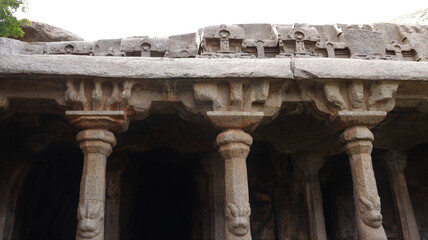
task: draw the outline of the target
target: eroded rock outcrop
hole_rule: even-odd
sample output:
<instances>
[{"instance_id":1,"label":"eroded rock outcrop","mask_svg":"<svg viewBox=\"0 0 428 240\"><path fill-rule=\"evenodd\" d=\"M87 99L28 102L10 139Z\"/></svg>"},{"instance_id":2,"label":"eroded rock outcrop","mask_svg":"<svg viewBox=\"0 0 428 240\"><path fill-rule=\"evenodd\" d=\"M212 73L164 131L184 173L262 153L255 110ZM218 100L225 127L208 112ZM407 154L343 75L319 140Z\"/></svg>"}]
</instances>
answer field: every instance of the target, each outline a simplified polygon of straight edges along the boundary
<instances>
[{"instance_id":1,"label":"eroded rock outcrop","mask_svg":"<svg viewBox=\"0 0 428 240\"><path fill-rule=\"evenodd\" d=\"M84 39L69 31L44 23L32 21L31 25L27 26L26 25L22 26L23 31L25 32L24 36L18 38L19 40L27 42L46 42L69 41L83 41Z\"/></svg>"}]
</instances>

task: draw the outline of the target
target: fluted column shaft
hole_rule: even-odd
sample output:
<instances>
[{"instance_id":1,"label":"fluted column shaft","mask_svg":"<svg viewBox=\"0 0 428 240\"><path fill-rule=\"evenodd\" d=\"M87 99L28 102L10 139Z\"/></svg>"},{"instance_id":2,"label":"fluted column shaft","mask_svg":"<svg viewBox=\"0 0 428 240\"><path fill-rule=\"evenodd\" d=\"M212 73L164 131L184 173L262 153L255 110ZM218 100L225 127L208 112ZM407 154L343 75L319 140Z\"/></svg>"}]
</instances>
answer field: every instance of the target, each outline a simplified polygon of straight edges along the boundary
<instances>
[{"instance_id":1,"label":"fluted column shaft","mask_svg":"<svg viewBox=\"0 0 428 240\"><path fill-rule=\"evenodd\" d=\"M346 128L340 139L344 146L345 150L349 157L353 183L355 213L358 235L360 240L388 240L382 225L381 205L372 164L371 152L373 147L372 144L374 137L371 131L365 126L355 126L353 127Z\"/></svg>"},{"instance_id":2,"label":"fluted column shaft","mask_svg":"<svg viewBox=\"0 0 428 240\"><path fill-rule=\"evenodd\" d=\"M226 130L219 134L216 141L219 148L219 152L225 162L225 204L226 224L225 239L230 240L251 240L250 225L250 217L251 211L249 203L248 183L246 161L252 142L252 137L243 131L238 129L232 129L230 130Z\"/></svg>"},{"instance_id":3,"label":"fluted column shaft","mask_svg":"<svg viewBox=\"0 0 428 240\"><path fill-rule=\"evenodd\" d=\"M79 132L77 136L77 140L84 155L84 161L83 170L80 187L80 194L78 210L78 222L76 240L85 240L89 239L94 240L104 240L104 219L105 197L105 192L106 182L105 178L106 174L106 159L111 154L112 150L116 143L115 135L110 131L99 129L91 129Z\"/></svg>"},{"instance_id":4,"label":"fluted column shaft","mask_svg":"<svg viewBox=\"0 0 428 240\"><path fill-rule=\"evenodd\" d=\"M407 161L407 157L406 153L399 151L393 150L395 151L389 151L385 154L384 159L385 164L389 175L390 183L394 201L398 215L398 219L402 236L404 240L421 239L418 228L415 216L407 187L406 180L404 174L404 170L406 166Z\"/></svg>"}]
</instances>

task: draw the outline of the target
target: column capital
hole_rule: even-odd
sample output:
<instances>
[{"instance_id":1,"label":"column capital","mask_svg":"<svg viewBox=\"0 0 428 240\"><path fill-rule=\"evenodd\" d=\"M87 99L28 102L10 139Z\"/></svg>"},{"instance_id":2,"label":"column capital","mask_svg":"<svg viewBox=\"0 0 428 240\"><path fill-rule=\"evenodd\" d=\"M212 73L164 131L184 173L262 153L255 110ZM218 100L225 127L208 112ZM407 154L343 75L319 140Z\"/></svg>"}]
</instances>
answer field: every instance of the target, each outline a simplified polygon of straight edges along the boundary
<instances>
[{"instance_id":1,"label":"column capital","mask_svg":"<svg viewBox=\"0 0 428 240\"><path fill-rule=\"evenodd\" d=\"M79 130L96 129L104 129L113 132L122 132L126 130L129 124L129 122L124 111L66 111L66 116L72 126Z\"/></svg>"},{"instance_id":2,"label":"column capital","mask_svg":"<svg viewBox=\"0 0 428 240\"><path fill-rule=\"evenodd\" d=\"M234 129L242 129L243 131L247 131L252 132L259 124L264 116L264 112L253 112L231 111L208 111L207 116L210 121L213 125L213 126L219 130Z\"/></svg>"}]
</instances>

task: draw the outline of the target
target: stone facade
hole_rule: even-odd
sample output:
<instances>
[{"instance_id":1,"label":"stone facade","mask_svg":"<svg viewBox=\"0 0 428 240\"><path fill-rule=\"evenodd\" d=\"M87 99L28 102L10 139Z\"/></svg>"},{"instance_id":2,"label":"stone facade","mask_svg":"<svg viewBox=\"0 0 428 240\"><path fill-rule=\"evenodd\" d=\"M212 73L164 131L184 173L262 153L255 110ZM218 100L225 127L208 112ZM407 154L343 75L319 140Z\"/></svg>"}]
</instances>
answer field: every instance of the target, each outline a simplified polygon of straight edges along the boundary
<instances>
[{"instance_id":1,"label":"stone facade","mask_svg":"<svg viewBox=\"0 0 428 240\"><path fill-rule=\"evenodd\" d=\"M428 217L426 182L428 131L428 27L387 24L359 25L295 25L242 24L210 26L193 33L163 38L139 37L109 40L32 43L0 38L0 197L0 239L246 239L360 239L367 240L390 239L428 239Z\"/></svg>"}]
</instances>

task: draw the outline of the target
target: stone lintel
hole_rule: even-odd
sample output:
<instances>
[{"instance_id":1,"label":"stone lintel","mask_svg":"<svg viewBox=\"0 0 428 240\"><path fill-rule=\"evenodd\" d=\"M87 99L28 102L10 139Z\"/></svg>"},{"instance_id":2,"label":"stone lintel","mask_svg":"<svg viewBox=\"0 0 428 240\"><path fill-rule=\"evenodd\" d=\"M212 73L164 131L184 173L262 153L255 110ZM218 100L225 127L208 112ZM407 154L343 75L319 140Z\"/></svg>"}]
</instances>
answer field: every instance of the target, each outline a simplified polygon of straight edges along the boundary
<instances>
[{"instance_id":1,"label":"stone lintel","mask_svg":"<svg viewBox=\"0 0 428 240\"><path fill-rule=\"evenodd\" d=\"M72 125L79 130L94 129L103 129L108 130L112 132L121 132L126 130L128 126L129 122L124 111L66 111L66 116Z\"/></svg>"},{"instance_id":2,"label":"stone lintel","mask_svg":"<svg viewBox=\"0 0 428 240\"><path fill-rule=\"evenodd\" d=\"M264 112L253 112L231 111L207 111L207 117L216 128L220 130L233 129L240 129L251 132L255 129L264 117Z\"/></svg>"},{"instance_id":3,"label":"stone lintel","mask_svg":"<svg viewBox=\"0 0 428 240\"><path fill-rule=\"evenodd\" d=\"M331 124L336 130L342 130L354 126L365 126L371 128L375 126L381 122L387 115L387 111L339 111L336 116L332 117Z\"/></svg>"}]
</instances>

